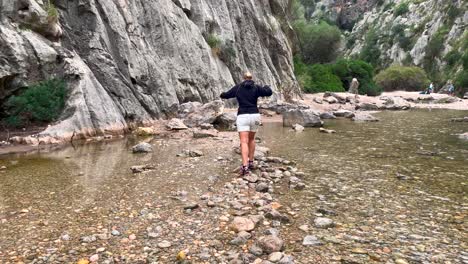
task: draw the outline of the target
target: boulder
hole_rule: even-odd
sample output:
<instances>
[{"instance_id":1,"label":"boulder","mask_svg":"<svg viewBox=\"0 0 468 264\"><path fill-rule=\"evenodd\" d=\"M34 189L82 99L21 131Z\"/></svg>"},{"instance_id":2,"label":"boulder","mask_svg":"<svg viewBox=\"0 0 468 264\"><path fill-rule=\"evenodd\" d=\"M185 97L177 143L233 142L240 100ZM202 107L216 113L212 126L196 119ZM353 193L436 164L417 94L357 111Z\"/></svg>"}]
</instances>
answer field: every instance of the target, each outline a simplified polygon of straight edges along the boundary
<instances>
[{"instance_id":1,"label":"boulder","mask_svg":"<svg viewBox=\"0 0 468 264\"><path fill-rule=\"evenodd\" d=\"M305 128L301 125L297 124L295 124L292 126L293 128L296 132L300 132L304 131Z\"/></svg>"},{"instance_id":2,"label":"boulder","mask_svg":"<svg viewBox=\"0 0 468 264\"><path fill-rule=\"evenodd\" d=\"M337 117L353 118L355 114L354 113L354 112L347 110L336 110L338 111L334 111L333 114L334 115Z\"/></svg>"},{"instance_id":3,"label":"boulder","mask_svg":"<svg viewBox=\"0 0 468 264\"><path fill-rule=\"evenodd\" d=\"M138 127L136 130L136 134L139 136L147 136L154 135L155 133L154 129L150 127Z\"/></svg>"},{"instance_id":4,"label":"boulder","mask_svg":"<svg viewBox=\"0 0 468 264\"><path fill-rule=\"evenodd\" d=\"M356 105L356 110L371 111L379 110L379 106L375 104L371 103L363 103Z\"/></svg>"},{"instance_id":5,"label":"boulder","mask_svg":"<svg viewBox=\"0 0 468 264\"><path fill-rule=\"evenodd\" d=\"M323 94L324 100L328 101L330 104L330 98L334 98L336 99L335 102L337 102L341 104L345 104L347 100L346 101L346 96L344 96L334 93L327 92Z\"/></svg>"},{"instance_id":6,"label":"boulder","mask_svg":"<svg viewBox=\"0 0 468 264\"><path fill-rule=\"evenodd\" d=\"M323 99L323 101L328 102L330 104L334 104L339 102L335 97L329 96L331 97L327 97Z\"/></svg>"},{"instance_id":7,"label":"boulder","mask_svg":"<svg viewBox=\"0 0 468 264\"><path fill-rule=\"evenodd\" d=\"M234 131L236 130L236 124L237 114L233 112L227 112L222 114L217 117L213 124L219 129L221 130Z\"/></svg>"},{"instance_id":8,"label":"boulder","mask_svg":"<svg viewBox=\"0 0 468 264\"><path fill-rule=\"evenodd\" d=\"M315 103L319 104L323 104L323 100L322 99L318 97L314 97L313 100Z\"/></svg>"},{"instance_id":9,"label":"boulder","mask_svg":"<svg viewBox=\"0 0 468 264\"><path fill-rule=\"evenodd\" d=\"M219 116L223 113L224 109L224 103L219 100L215 100L217 101L210 102L200 107L196 108L193 112L188 114L183 121L186 126L191 127L196 127L202 124L207 123L213 124L216 119Z\"/></svg>"},{"instance_id":10,"label":"boulder","mask_svg":"<svg viewBox=\"0 0 468 264\"><path fill-rule=\"evenodd\" d=\"M188 102L180 105L178 109L178 117L180 118L184 118L190 114L198 110L202 105L200 102Z\"/></svg>"},{"instance_id":11,"label":"boulder","mask_svg":"<svg viewBox=\"0 0 468 264\"><path fill-rule=\"evenodd\" d=\"M336 119L336 117L333 113L325 112L323 113L321 113L320 116L321 119Z\"/></svg>"},{"instance_id":12,"label":"boulder","mask_svg":"<svg viewBox=\"0 0 468 264\"><path fill-rule=\"evenodd\" d=\"M166 125L166 127L171 130L183 130L188 129L188 128L181 119L176 118L172 118Z\"/></svg>"},{"instance_id":13,"label":"boulder","mask_svg":"<svg viewBox=\"0 0 468 264\"><path fill-rule=\"evenodd\" d=\"M463 99L468 99L468 92L466 92L463 97Z\"/></svg>"},{"instance_id":14,"label":"boulder","mask_svg":"<svg viewBox=\"0 0 468 264\"><path fill-rule=\"evenodd\" d=\"M456 97L448 96L446 97L445 97L438 99L433 102L436 104L448 104L458 102L460 99Z\"/></svg>"},{"instance_id":15,"label":"boulder","mask_svg":"<svg viewBox=\"0 0 468 264\"><path fill-rule=\"evenodd\" d=\"M362 112L356 112L354 117L352 119L353 121L360 122L374 122L379 121L379 119L375 117L368 113Z\"/></svg>"},{"instance_id":16,"label":"boulder","mask_svg":"<svg viewBox=\"0 0 468 264\"><path fill-rule=\"evenodd\" d=\"M384 107L382 108L389 110L407 110L411 108L411 104L407 101L404 99L400 97L393 97L383 96L379 98L384 101Z\"/></svg>"},{"instance_id":17,"label":"boulder","mask_svg":"<svg viewBox=\"0 0 468 264\"><path fill-rule=\"evenodd\" d=\"M153 148L151 144L144 142L142 142L132 147L133 154L134 153L148 153L153 151Z\"/></svg>"},{"instance_id":18,"label":"boulder","mask_svg":"<svg viewBox=\"0 0 468 264\"><path fill-rule=\"evenodd\" d=\"M314 111L309 109L305 110L299 109L293 109L295 110L290 110L284 113L283 114L283 126L286 126L290 127L295 124L299 124L305 127L321 127L323 124L317 112Z\"/></svg>"}]
</instances>

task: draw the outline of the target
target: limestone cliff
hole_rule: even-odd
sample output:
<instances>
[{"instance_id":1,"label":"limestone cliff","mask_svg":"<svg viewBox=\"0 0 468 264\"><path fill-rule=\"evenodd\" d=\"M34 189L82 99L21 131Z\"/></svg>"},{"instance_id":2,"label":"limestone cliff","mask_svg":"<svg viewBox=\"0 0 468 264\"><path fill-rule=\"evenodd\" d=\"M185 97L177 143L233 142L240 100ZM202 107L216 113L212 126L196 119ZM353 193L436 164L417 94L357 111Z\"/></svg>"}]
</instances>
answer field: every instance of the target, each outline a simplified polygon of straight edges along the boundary
<instances>
[{"instance_id":1,"label":"limestone cliff","mask_svg":"<svg viewBox=\"0 0 468 264\"><path fill-rule=\"evenodd\" d=\"M467 32L468 18L468 2L463 0L341 0L335 1L321 0L308 7L306 15L313 19L324 19L338 25L345 33L347 42L344 48L345 55L349 57L356 56L366 49L374 49L377 56L369 59L382 68L394 63L411 64L423 67L432 74L446 70L454 73L460 68L461 62L455 58L458 53L460 57L464 52L462 42L468 38Z\"/></svg>"},{"instance_id":2,"label":"limestone cliff","mask_svg":"<svg viewBox=\"0 0 468 264\"><path fill-rule=\"evenodd\" d=\"M52 3L42 0L0 0L0 102L17 90L37 81L53 77L64 78L68 84L69 98L61 120L40 134L64 139L74 134L88 136L115 131L123 131L133 124L147 122L173 115L181 103L192 101L206 102L216 99L221 92L239 81L243 70L251 70L261 84L269 84L275 89L286 86L297 86L292 67L290 44L282 28L289 28L285 19L288 0L153 0L51 0ZM208 45L210 38L214 44Z\"/></svg>"}]
</instances>

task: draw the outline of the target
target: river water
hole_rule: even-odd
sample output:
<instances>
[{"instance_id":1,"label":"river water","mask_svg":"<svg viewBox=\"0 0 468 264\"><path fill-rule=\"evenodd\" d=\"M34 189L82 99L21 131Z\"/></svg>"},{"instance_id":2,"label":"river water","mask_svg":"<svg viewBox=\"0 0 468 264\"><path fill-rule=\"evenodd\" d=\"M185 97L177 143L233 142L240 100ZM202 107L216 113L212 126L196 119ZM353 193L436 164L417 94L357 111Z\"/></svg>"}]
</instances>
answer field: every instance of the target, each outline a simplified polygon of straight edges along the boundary
<instances>
[{"instance_id":1,"label":"river water","mask_svg":"<svg viewBox=\"0 0 468 264\"><path fill-rule=\"evenodd\" d=\"M274 190L280 202L294 212L294 221L281 232L287 242L286 251L296 257L298 263L353 263L390 262L402 258L411 263L461 263L463 259L468 260L467 227L468 142L460 140L456 135L468 131L468 123L450 123L449 118L468 116L467 112L443 110L415 110L403 112L384 112L375 114L382 121L374 123L354 123L348 120L327 120L325 127L336 130L337 134L324 134L315 129L308 129L301 133L296 133L278 123L266 123L259 134L264 142L274 154L293 160L306 175L303 180L308 185L304 191ZM0 174L0 262L63 263L93 254L101 245L88 246L79 241L88 234L107 234L116 228L125 236L137 234L138 239L154 227L154 218L162 220L162 237L173 237L174 255L185 244L205 239L201 235L210 223L209 218L218 218L217 211L207 212L199 220L185 219L187 227L177 229L184 216L177 213L186 200L193 200L230 180L229 173L238 161L231 154L205 143L196 147L206 154L200 158L176 158L176 154L195 145L191 141L154 139L155 151L149 155L133 155L129 150L136 140L130 139L71 147L49 153L2 156L0 166L7 166ZM151 247L152 242L144 241L137 246L121 246L125 241L102 237L107 255L128 253L130 257ZM337 226L332 229L318 229L313 226L313 218L323 216L317 209L326 209ZM128 168L143 164L156 165L156 170L147 174L133 175ZM302 247L304 235L316 235L324 244L319 247ZM227 139L220 139L219 144L237 144ZM160 263L173 263L163 258ZM213 228L213 238L218 236Z\"/></svg>"}]
</instances>

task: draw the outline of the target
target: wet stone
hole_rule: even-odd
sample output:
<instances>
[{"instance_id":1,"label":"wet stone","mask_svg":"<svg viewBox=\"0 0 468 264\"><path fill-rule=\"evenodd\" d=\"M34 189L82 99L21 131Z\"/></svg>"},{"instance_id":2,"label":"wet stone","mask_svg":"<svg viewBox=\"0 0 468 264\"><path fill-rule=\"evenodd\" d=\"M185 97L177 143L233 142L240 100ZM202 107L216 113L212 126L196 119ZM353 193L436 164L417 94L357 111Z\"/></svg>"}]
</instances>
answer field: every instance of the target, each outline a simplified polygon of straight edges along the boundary
<instances>
[{"instance_id":1,"label":"wet stone","mask_svg":"<svg viewBox=\"0 0 468 264\"><path fill-rule=\"evenodd\" d=\"M332 219L323 217L319 217L314 220L314 225L319 228L329 228L334 226L334 221Z\"/></svg>"},{"instance_id":2,"label":"wet stone","mask_svg":"<svg viewBox=\"0 0 468 264\"><path fill-rule=\"evenodd\" d=\"M323 244L316 236L310 235L306 235L308 236L304 237L302 244L305 246L319 246Z\"/></svg>"}]
</instances>

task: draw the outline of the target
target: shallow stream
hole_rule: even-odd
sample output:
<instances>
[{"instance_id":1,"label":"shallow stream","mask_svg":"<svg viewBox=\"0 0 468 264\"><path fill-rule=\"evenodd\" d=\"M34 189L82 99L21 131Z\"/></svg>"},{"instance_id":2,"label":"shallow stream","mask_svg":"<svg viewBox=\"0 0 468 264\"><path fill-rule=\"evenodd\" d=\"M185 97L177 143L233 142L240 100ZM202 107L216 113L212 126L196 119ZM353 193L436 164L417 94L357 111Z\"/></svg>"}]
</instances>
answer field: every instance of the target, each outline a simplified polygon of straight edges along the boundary
<instances>
[{"instance_id":1,"label":"shallow stream","mask_svg":"<svg viewBox=\"0 0 468 264\"><path fill-rule=\"evenodd\" d=\"M289 191L280 186L274 191L282 204L294 211L294 221L281 232L287 243L286 251L291 253L299 263L328 263L348 261L352 263L390 262L400 258L413 263L461 263L468 260L467 224L468 142L460 140L456 135L468 131L468 123L450 123L449 118L468 116L467 112L443 110L416 110L403 112L386 112L375 114L382 121L374 123L354 123L348 120L327 120L326 128L337 130L336 134L319 133L317 129L308 129L301 133L296 133L278 123L266 123L259 134L274 155L285 157L296 162L299 168L307 174L304 180L308 187L303 191ZM184 200L197 200L202 195L232 179L229 173L237 163L236 157L221 148L213 148L213 143L196 146L206 154L200 158L176 158L177 153L195 146L190 141L154 139L155 152L148 155L134 155L129 151L136 139L124 140L72 147L48 153L0 156L0 166L7 166L6 170L0 171L0 262L60 263L77 260L79 256L88 256L103 247L112 254L127 252L130 260L153 244L149 239L135 245L122 246L121 238L135 233L138 239L157 227L149 214L164 222L160 236L171 240L174 246L170 255L175 256L184 245L210 239L221 239L213 226L212 234L207 237L203 230L211 225L210 217L217 219L217 211L208 212L204 209L195 217L182 223ZM119 240L105 239L91 246L82 244L79 239L88 234L107 234L117 228L123 235ZM337 223L334 229L315 229L311 221L316 217L323 216L317 209L325 209L334 213L327 215ZM145 174L133 175L129 169L132 165L153 164L157 170ZM302 239L309 234L319 237L324 245L318 247L302 247ZM223 138L215 143L233 145L237 143ZM308 224L308 232L298 229ZM163 258L160 263L173 263Z\"/></svg>"}]
</instances>

